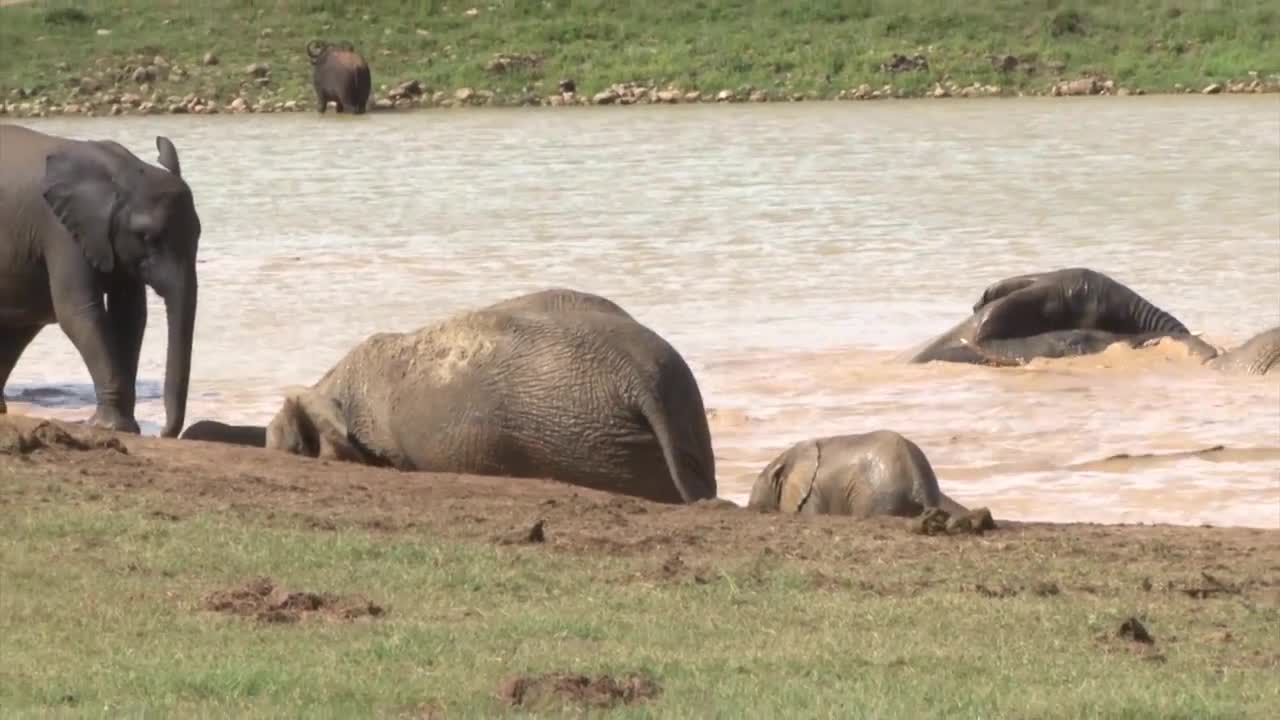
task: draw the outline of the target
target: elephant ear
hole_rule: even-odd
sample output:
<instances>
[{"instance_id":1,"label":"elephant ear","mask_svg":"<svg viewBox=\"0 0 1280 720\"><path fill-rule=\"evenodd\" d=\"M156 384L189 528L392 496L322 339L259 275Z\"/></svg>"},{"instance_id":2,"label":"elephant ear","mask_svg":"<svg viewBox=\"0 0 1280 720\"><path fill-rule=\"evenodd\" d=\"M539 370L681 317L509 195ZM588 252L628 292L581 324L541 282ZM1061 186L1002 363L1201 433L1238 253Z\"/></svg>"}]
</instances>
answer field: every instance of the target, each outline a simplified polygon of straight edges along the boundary
<instances>
[{"instance_id":1,"label":"elephant ear","mask_svg":"<svg viewBox=\"0 0 1280 720\"><path fill-rule=\"evenodd\" d=\"M159 163L175 176L181 177L181 167L176 149L172 142L165 136L156 136L156 144L159 154Z\"/></svg>"},{"instance_id":2,"label":"elephant ear","mask_svg":"<svg viewBox=\"0 0 1280 720\"><path fill-rule=\"evenodd\" d=\"M105 273L111 273L115 266L114 240L116 232L117 212L124 200L109 172L100 162L87 158L73 150L52 152L46 159L45 174L42 184L42 196L60 222L78 242L90 263L97 269Z\"/></svg>"},{"instance_id":3,"label":"elephant ear","mask_svg":"<svg viewBox=\"0 0 1280 720\"><path fill-rule=\"evenodd\" d=\"M790 513L800 512L814 495L819 464L819 449L816 442L808 441L794 447L788 454L788 461L784 465L779 501L780 510Z\"/></svg>"},{"instance_id":4,"label":"elephant ear","mask_svg":"<svg viewBox=\"0 0 1280 720\"><path fill-rule=\"evenodd\" d=\"M317 456L322 459L332 459L360 463L368 463L366 456L354 443L346 422L339 408L332 398L310 391L299 393L292 393L286 398L286 403L295 403L299 417L308 426L314 440Z\"/></svg>"}]
</instances>

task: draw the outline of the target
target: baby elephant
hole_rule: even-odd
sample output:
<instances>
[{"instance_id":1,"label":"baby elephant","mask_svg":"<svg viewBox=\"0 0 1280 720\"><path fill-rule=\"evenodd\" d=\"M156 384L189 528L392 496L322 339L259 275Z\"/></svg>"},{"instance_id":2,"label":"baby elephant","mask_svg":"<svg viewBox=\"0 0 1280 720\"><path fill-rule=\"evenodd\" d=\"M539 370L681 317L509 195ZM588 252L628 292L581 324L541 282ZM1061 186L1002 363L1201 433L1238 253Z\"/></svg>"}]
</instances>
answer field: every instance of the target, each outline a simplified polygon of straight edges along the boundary
<instances>
[{"instance_id":1,"label":"baby elephant","mask_svg":"<svg viewBox=\"0 0 1280 720\"><path fill-rule=\"evenodd\" d=\"M348 111L354 114L365 114L371 89L371 76L368 64L350 43L343 42L334 44L319 40L312 40L305 48L313 68L313 84L317 97L319 114L324 114L330 101L336 102L336 112Z\"/></svg>"},{"instance_id":2,"label":"baby elephant","mask_svg":"<svg viewBox=\"0 0 1280 720\"><path fill-rule=\"evenodd\" d=\"M794 513L846 515L862 518L877 516L916 517L929 508L938 508L953 516L967 514L968 510L941 493L933 470L922 450L913 442L896 432L881 430L868 433L827 437L798 442L764 468L755 481L748 504L753 509Z\"/></svg>"},{"instance_id":3,"label":"baby elephant","mask_svg":"<svg viewBox=\"0 0 1280 720\"><path fill-rule=\"evenodd\" d=\"M266 447L314 457L332 458L410 470L544 478L666 502L689 502L716 497L716 483L711 439L699 387L687 363L669 343L607 299L571 290L554 289L518 297L457 315L410 333L378 333L356 346L311 388L291 391L267 429Z\"/></svg>"}]
</instances>

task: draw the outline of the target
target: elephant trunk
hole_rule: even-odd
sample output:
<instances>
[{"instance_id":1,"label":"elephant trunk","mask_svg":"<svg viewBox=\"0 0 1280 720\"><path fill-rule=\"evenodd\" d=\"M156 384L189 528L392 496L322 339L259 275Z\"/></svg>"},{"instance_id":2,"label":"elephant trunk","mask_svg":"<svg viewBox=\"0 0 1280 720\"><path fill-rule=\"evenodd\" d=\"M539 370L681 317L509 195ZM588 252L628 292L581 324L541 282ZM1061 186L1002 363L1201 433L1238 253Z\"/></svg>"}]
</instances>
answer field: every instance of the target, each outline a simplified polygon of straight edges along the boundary
<instances>
[{"instance_id":1,"label":"elephant trunk","mask_svg":"<svg viewBox=\"0 0 1280 720\"><path fill-rule=\"evenodd\" d=\"M195 270L193 265L186 271L184 281L164 296L168 327L168 336L164 391L166 423L161 435L166 438L176 438L183 428L189 387L198 286Z\"/></svg>"},{"instance_id":2,"label":"elephant trunk","mask_svg":"<svg viewBox=\"0 0 1280 720\"><path fill-rule=\"evenodd\" d=\"M1132 309L1132 316L1137 325L1136 333L1190 334L1189 330L1178 320L1170 314L1141 297L1136 297L1133 302Z\"/></svg>"}]
</instances>

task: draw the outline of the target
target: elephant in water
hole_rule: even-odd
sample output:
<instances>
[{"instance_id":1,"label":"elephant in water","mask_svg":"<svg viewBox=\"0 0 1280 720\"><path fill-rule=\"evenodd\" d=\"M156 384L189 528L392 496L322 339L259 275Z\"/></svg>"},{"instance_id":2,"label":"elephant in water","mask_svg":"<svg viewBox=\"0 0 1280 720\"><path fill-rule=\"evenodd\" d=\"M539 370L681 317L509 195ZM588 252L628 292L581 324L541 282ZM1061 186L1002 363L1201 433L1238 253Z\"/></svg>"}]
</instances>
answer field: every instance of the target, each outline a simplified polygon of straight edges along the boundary
<instances>
[{"instance_id":1,"label":"elephant in water","mask_svg":"<svg viewBox=\"0 0 1280 720\"><path fill-rule=\"evenodd\" d=\"M338 113L349 112L356 114L365 114L371 89L371 73L366 61L347 41L334 44L319 40L313 40L306 45L306 52L312 65L313 85L317 98L319 113L323 115L326 111L329 102L334 102Z\"/></svg>"},{"instance_id":2,"label":"elephant in water","mask_svg":"<svg viewBox=\"0 0 1280 720\"><path fill-rule=\"evenodd\" d=\"M1235 349L1226 351L1208 359L1206 363L1209 367L1226 372L1256 375L1265 375L1280 369L1280 325L1259 333Z\"/></svg>"},{"instance_id":3,"label":"elephant in water","mask_svg":"<svg viewBox=\"0 0 1280 720\"><path fill-rule=\"evenodd\" d=\"M81 356L93 381L97 407L90 424L118 431L140 432L135 416L138 363L147 321L147 286L163 298L169 327L164 386L165 423L161 436L176 437L183 427L188 396L197 300L197 252L202 229L191 188L182 177L177 149L166 137L155 137L160 166L146 163L117 142L67 139L15 125L0 125L0 393L25 349L45 326L57 322Z\"/></svg>"},{"instance_id":4,"label":"elephant in water","mask_svg":"<svg viewBox=\"0 0 1280 720\"><path fill-rule=\"evenodd\" d=\"M1071 268L1049 272L1018 276L1002 280L988 287L974 306L973 314L911 355L910 363L937 361L1017 366L1037 357L1056 358L1099 353L1117 341L1140 347L1167 336L1185 341L1192 353L1206 360L1218 352L1193 336L1180 321L1122 284L1101 273L1083 268Z\"/></svg>"},{"instance_id":5,"label":"elephant in water","mask_svg":"<svg viewBox=\"0 0 1280 720\"><path fill-rule=\"evenodd\" d=\"M410 470L544 478L666 502L692 502L716 497L716 480L711 437L698 384L681 355L661 337L605 298L566 289L552 289L517 297L451 317L409 333L376 333L354 348L310 388L292 390L266 430L266 448L314 457L332 458Z\"/></svg>"},{"instance_id":6,"label":"elephant in water","mask_svg":"<svg viewBox=\"0 0 1280 720\"><path fill-rule=\"evenodd\" d=\"M799 442L782 453L762 470L754 482L747 508L794 513L847 515L862 518L877 516L915 517L930 508L938 508L953 516L968 514L968 510L942 493L931 465L922 450L913 442L897 432L881 430L867 433L818 438Z\"/></svg>"}]
</instances>

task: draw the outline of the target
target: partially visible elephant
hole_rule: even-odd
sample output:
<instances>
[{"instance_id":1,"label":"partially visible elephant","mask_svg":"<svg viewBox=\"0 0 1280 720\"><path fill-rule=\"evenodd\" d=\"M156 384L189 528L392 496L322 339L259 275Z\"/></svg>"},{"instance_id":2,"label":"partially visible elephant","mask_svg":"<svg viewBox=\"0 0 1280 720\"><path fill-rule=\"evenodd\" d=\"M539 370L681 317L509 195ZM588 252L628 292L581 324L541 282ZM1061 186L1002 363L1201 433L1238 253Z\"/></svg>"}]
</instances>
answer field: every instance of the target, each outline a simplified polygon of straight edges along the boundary
<instances>
[{"instance_id":1,"label":"partially visible elephant","mask_svg":"<svg viewBox=\"0 0 1280 720\"><path fill-rule=\"evenodd\" d=\"M979 344L988 340L1025 337L1058 330L1099 330L1122 335L1153 333L1176 335L1191 334L1182 323L1126 286L1099 272L1085 268L1069 268L1006 278L986 288L972 311L978 316L972 339Z\"/></svg>"},{"instance_id":2,"label":"partially visible elephant","mask_svg":"<svg viewBox=\"0 0 1280 720\"><path fill-rule=\"evenodd\" d=\"M561 287L553 287L500 301L485 308L491 310L550 312L596 311L612 314L630 320L635 319L617 304L610 300L599 295Z\"/></svg>"},{"instance_id":3,"label":"partially visible elephant","mask_svg":"<svg viewBox=\"0 0 1280 720\"><path fill-rule=\"evenodd\" d=\"M310 388L291 390L267 429L266 447L292 453L413 470L556 479L568 483L673 503L713 498L716 494L714 455L702 398L695 377L679 353L657 334L622 311L598 310L600 297L561 289L512 298L487 307L461 313L409 333L376 333L355 347Z\"/></svg>"},{"instance_id":4,"label":"partially visible elephant","mask_svg":"<svg viewBox=\"0 0 1280 720\"><path fill-rule=\"evenodd\" d=\"M909 363L937 361L1000 365L1020 365L1036 357L1054 358L1095 354L1120 341L1138 348L1166 336L1185 341L1192 353L1204 359L1217 354L1213 348L1195 338L1179 320L1106 275L1084 268L1071 268L1049 272L1007 278L989 286L974 306L972 315L911 354Z\"/></svg>"},{"instance_id":5,"label":"partially visible elephant","mask_svg":"<svg viewBox=\"0 0 1280 720\"><path fill-rule=\"evenodd\" d=\"M1225 351L1207 360L1206 364L1212 368L1226 372L1256 375L1265 375L1280 369L1280 325L1259 333L1235 349Z\"/></svg>"},{"instance_id":6,"label":"partially visible elephant","mask_svg":"<svg viewBox=\"0 0 1280 720\"><path fill-rule=\"evenodd\" d=\"M201 420L189 426L182 432L180 439L232 444L263 448L266 444L266 430L265 426L243 425L232 425L212 420Z\"/></svg>"},{"instance_id":7,"label":"partially visible elephant","mask_svg":"<svg viewBox=\"0 0 1280 720\"><path fill-rule=\"evenodd\" d=\"M350 111L354 114L364 114L367 108L371 87L371 73L367 63L349 42L330 43L320 40L311 40L305 48L312 65L313 86L316 93L320 114L324 114L330 101L336 102L336 112Z\"/></svg>"},{"instance_id":8,"label":"partially visible elephant","mask_svg":"<svg viewBox=\"0 0 1280 720\"><path fill-rule=\"evenodd\" d=\"M941 492L932 466L918 445L895 431L880 430L866 433L825 437L798 442L782 453L762 470L755 481L748 502L751 509L792 513L846 515L861 518L876 516L916 517L929 508L938 508L951 515L964 515L968 510Z\"/></svg>"},{"instance_id":9,"label":"partially visible elephant","mask_svg":"<svg viewBox=\"0 0 1280 720\"><path fill-rule=\"evenodd\" d=\"M139 433L135 415L138 362L147 320L146 286L151 286L164 301L168 320L168 342L163 396L166 414L162 437L176 437L183 427L188 393L197 300L196 259L201 227L190 186L182 178L177 150L168 138L156 136L160 167L145 163L117 142L67 139L15 125L0 125L0 394L20 356L44 326L57 322L87 365L96 393L96 411L88 422L104 428Z\"/></svg>"}]
</instances>

